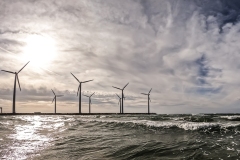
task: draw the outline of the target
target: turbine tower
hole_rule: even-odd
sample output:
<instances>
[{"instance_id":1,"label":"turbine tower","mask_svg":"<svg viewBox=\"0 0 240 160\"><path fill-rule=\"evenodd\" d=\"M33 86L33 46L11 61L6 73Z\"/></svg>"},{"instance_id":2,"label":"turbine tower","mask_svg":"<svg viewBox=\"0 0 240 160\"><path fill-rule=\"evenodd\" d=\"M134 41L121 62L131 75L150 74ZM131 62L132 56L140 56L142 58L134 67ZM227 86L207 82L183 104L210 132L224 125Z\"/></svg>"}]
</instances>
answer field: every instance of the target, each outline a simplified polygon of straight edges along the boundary
<instances>
[{"instance_id":1,"label":"turbine tower","mask_svg":"<svg viewBox=\"0 0 240 160\"><path fill-rule=\"evenodd\" d=\"M89 96L85 95L83 95L89 98L89 113L91 113L91 98L93 94L94 96L95 91L94 93Z\"/></svg>"},{"instance_id":2,"label":"turbine tower","mask_svg":"<svg viewBox=\"0 0 240 160\"><path fill-rule=\"evenodd\" d=\"M0 107L1 111L2 114L2 107Z\"/></svg>"},{"instance_id":3,"label":"turbine tower","mask_svg":"<svg viewBox=\"0 0 240 160\"><path fill-rule=\"evenodd\" d=\"M13 104L12 113L16 113L15 106L16 92L16 81L17 79L18 83L20 91L21 91L20 83L19 80L18 75L23 69L30 61L22 67L18 72L14 72L3 70L2 71L10 73L15 74L14 86L13 93Z\"/></svg>"},{"instance_id":4,"label":"turbine tower","mask_svg":"<svg viewBox=\"0 0 240 160\"><path fill-rule=\"evenodd\" d=\"M150 114L150 110L149 101L151 101L150 97L150 93L152 89L152 87L147 95L146 93L141 93L141 94L149 96L148 97L148 114Z\"/></svg>"},{"instance_id":5,"label":"turbine tower","mask_svg":"<svg viewBox=\"0 0 240 160\"><path fill-rule=\"evenodd\" d=\"M118 104L120 104L120 113L122 113L121 106L121 99L122 99L117 93L116 95L118 96L119 100ZM127 97L124 97L124 101L125 99Z\"/></svg>"},{"instance_id":6,"label":"turbine tower","mask_svg":"<svg viewBox=\"0 0 240 160\"><path fill-rule=\"evenodd\" d=\"M125 88L129 83L128 83L121 89L117 87L112 86L112 87L122 91L122 99L121 97L122 103L121 102L122 108L121 106L122 109L122 113L124 113L124 111L123 106L124 108L123 101L124 96L123 92Z\"/></svg>"},{"instance_id":7,"label":"turbine tower","mask_svg":"<svg viewBox=\"0 0 240 160\"><path fill-rule=\"evenodd\" d=\"M52 101L52 104L55 99L55 109L54 110L56 115L56 97L62 97L64 95L56 95L54 91L51 89L54 95L54 97Z\"/></svg>"},{"instance_id":8,"label":"turbine tower","mask_svg":"<svg viewBox=\"0 0 240 160\"><path fill-rule=\"evenodd\" d=\"M81 87L82 83L86 83L94 80L90 80L81 82L70 72L73 76L79 83L78 91L77 92L77 97L79 93L79 114L81 114Z\"/></svg>"}]
</instances>

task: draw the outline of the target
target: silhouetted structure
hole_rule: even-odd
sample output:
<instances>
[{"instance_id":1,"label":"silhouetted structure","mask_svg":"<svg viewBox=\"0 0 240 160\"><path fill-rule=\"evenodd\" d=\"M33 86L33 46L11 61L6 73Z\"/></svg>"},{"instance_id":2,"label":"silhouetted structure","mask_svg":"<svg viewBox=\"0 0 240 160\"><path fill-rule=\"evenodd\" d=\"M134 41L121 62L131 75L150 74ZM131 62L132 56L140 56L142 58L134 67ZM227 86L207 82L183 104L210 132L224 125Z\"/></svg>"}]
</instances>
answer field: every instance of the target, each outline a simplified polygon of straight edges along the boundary
<instances>
[{"instance_id":1,"label":"silhouetted structure","mask_svg":"<svg viewBox=\"0 0 240 160\"><path fill-rule=\"evenodd\" d=\"M118 104L120 104L120 113L122 113L121 104L121 99L122 99L119 95L115 94L118 96L119 100ZM124 101L125 99L127 97L124 97Z\"/></svg>"},{"instance_id":2,"label":"silhouetted structure","mask_svg":"<svg viewBox=\"0 0 240 160\"><path fill-rule=\"evenodd\" d=\"M0 107L1 112L2 114L2 107Z\"/></svg>"},{"instance_id":3,"label":"silhouetted structure","mask_svg":"<svg viewBox=\"0 0 240 160\"><path fill-rule=\"evenodd\" d=\"M93 94L94 96L95 91L94 93L89 96L85 95L83 95L89 98L89 113L91 113L91 98Z\"/></svg>"},{"instance_id":4,"label":"silhouetted structure","mask_svg":"<svg viewBox=\"0 0 240 160\"><path fill-rule=\"evenodd\" d=\"M52 101L52 104L55 99L55 107L54 111L56 114L56 97L62 97L64 95L56 95L54 91L51 89L54 95L54 97Z\"/></svg>"},{"instance_id":5,"label":"silhouetted structure","mask_svg":"<svg viewBox=\"0 0 240 160\"><path fill-rule=\"evenodd\" d=\"M124 113L124 111L123 106L124 108L123 101L124 96L123 92L125 88L129 83L128 83L121 89L117 87L112 86L112 87L122 91L122 96L121 100L122 98L122 104L121 102L122 108L122 113Z\"/></svg>"},{"instance_id":6,"label":"silhouetted structure","mask_svg":"<svg viewBox=\"0 0 240 160\"><path fill-rule=\"evenodd\" d=\"M152 89L152 87L147 95L146 93L141 93L141 94L149 96L148 97L148 115L150 112L150 108L149 101L151 101L150 97L150 93Z\"/></svg>"},{"instance_id":7,"label":"silhouetted structure","mask_svg":"<svg viewBox=\"0 0 240 160\"><path fill-rule=\"evenodd\" d=\"M18 72L14 72L3 70L2 71L9 73L15 74L14 86L13 95L13 106L12 113L16 113L15 109L15 105L16 93L16 79L18 82L19 88L21 92L20 81L19 83L18 73L20 73L23 69L30 61L22 67Z\"/></svg>"},{"instance_id":8,"label":"silhouetted structure","mask_svg":"<svg viewBox=\"0 0 240 160\"><path fill-rule=\"evenodd\" d=\"M77 92L77 97L79 93L79 114L81 114L81 87L82 83L86 83L94 80L90 80L81 82L70 72L73 76L79 83L78 91Z\"/></svg>"},{"instance_id":9,"label":"silhouetted structure","mask_svg":"<svg viewBox=\"0 0 240 160\"><path fill-rule=\"evenodd\" d=\"M116 94L118 96L119 100L118 104L120 104L120 113L122 113L121 106L121 97Z\"/></svg>"}]
</instances>

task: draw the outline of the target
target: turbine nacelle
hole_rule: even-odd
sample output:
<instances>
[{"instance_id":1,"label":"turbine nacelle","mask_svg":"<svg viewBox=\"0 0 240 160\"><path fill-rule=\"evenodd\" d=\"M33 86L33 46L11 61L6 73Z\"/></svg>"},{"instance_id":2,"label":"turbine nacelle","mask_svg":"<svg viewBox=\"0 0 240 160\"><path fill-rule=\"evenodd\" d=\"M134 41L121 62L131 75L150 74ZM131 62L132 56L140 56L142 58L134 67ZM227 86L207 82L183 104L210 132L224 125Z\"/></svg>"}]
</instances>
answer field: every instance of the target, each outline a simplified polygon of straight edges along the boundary
<instances>
[{"instance_id":1,"label":"turbine nacelle","mask_svg":"<svg viewBox=\"0 0 240 160\"><path fill-rule=\"evenodd\" d=\"M5 70L1 70L4 72L11 73L11 74L15 74L19 87L20 91L21 91L20 83L18 75L18 73L20 73L30 61L24 65L18 72L13 72Z\"/></svg>"},{"instance_id":2,"label":"turbine nacelle","mask_svg":"<svg viewBox=\"0 0 240 160\"><path fill-rule=\"evenodd\" d=\"M152 87L149 92L150 93L145 94L147 93L142 93L140 94L147 95L149 96L152 89Z\"/></svg>"},{"instance_id":3,"label":"turbine nacelle","mask_svg":"<svg viewBox=\"0 0 240 160\"><path fill-rule=\"evenodd\" d=\"M74 75L74 74L70 72L75 79L79 82L79 88L78 86L77 96L78 96L80 88L82 83L86 83L94 80L95 79L85 81L81 81L83 82L79 81L79 79L75 76Z\"/></svg>"},{"instance_id":4,"label":"turbine nacelle","mask_svg":"<svg viewBox=\"0 0 240 160\"><path fill-rule=\"evenodd\" d=\"M118 89L118 90L122 90L123 91L129 83L127 83L122 89L114 86L111 87Z\"/></svg>"},{"instance_id":5,"label":"turbine nacelle","mask_svg":"<svg viewBox=\"0 0 240 160\"><path fill-rule=\"evenodd\" d=\"M90 95L91 96L85 95L84 94L82 95L90 98L96 93L94 91L94 93Z\"/></svg>"},{"instance_id":6,"label":"turbine nacelle","mask_svg":"<svg viewBox=\"0 0 240 160\"><path fill-rule=\"evenodd\" d=\"M52 101L52 104L55 99L56 101L56 97L61 97L65 95L56 95L54 91L51 89L54 95L54 97Z\"/></svg>"},{"instance_id":7,"label":"turbine nacelle","mask_svg":"<svg viewBox=\"0 0 240 160\"><path fill-rule=\"evenodd\" d=\"M119 98L119 100L118 104L121 103L121 99L123 98ZM127 97L124 97L124 101L125 99Z\"/></svg>"},{"instance_id":8,"label":"turbine nacelle","mask_svg":"<svg viewBox=\"0 0 240 160\"><path fill-rule=\"evenodd\" d=\"M77 77L73 75L74 74L70 72L73 76L79 83L86 83L94 80L95 79L84 81L80 81L76 78Z\"/></svg>"},{"instance_id":9,"label":"turbine nacelle","mask_svg":"<svg viewBox=\"0 0 240 160\"><path fill-rule=\"evenodd\" d=\"M115 95L117 95L119 99L123 99L117 94ZM126 98L124 94L123 95L124 101L125 99Z\"/></svg>"}]
</instances>

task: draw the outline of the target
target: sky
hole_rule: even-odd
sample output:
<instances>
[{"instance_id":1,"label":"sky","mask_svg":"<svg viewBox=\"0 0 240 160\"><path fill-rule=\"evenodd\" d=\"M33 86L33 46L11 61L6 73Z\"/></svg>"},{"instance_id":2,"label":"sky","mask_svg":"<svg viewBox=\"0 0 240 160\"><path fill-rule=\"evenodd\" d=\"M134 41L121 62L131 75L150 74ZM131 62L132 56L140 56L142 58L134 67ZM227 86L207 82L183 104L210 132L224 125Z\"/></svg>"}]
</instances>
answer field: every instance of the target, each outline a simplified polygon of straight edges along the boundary
<instances>
[{"instance_id":1,"label":"sky","mask_svg":"<svg viewBox=\"0 0 240 160\"><path fill-rule=\"evenodd\" d=\"M61 94L65 96L57 98L57 112L64 113L73 113L78 112L78 99L77 95L78 83L70 73L71 71L80 81L95 80L82 85L82 94L90 95L95 92L92 98L92 113L119 113L118 97L114 94L121 94L121 91L111 86L122 88L129 82L124 92L126 98L124 102L124 112L147 112L147 96L139 93L148 93L152 87L150 107L150 111L160 114L189 113L240 113L240 0L120 0L71 0L67 1L59 0L44 0L40 1L32 0L9 0L0 2L0 70L6 70L16 72L22 68L29 60L31 62L18 74L22 91L17 88L16 99L16 113L54 112L52 88L56 94ZM14 75L4 72L0 72L0 107L3 107L3 112L12 112L12 106ZM88 113L88 97L82 97L82 112Z\"/></svg>"}]
</instances>

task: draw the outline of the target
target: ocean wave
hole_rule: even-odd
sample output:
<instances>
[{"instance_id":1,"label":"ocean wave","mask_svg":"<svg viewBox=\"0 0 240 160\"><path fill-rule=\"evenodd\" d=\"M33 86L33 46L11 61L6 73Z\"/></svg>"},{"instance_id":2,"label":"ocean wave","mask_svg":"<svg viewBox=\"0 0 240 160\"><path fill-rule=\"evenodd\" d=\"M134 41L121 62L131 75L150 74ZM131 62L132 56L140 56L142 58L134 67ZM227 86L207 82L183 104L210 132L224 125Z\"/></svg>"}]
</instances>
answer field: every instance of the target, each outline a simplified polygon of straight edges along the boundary
<instances>
[{"instance_id":1,"label":"ocean wave","mask_svg":"<svg viewBox=\"0 0 240 160\"><path fill-rule=\"evenodd\" d=\"M196 130L209 131L240 131L240 123L235 124L229 123L221 123L215 122L217 123L201 122L202 123L197 122L175 121L159 121L139 120L134 120L122 121L118 120L98 119L82 119L82 121L93 122L97 122L109 124L113 124L120 125L128 127L136 127L141 126L149 128L169 129L173 128L177 128L186 130L190 130L194 131Z\"/></svg>"},{"instance_id":2,"label":"ocean wave","mask_svg":"<svg viewBox=\"0 0 240 160\"><path fill-rule=\"evenodd\" d=\"M149 120L156 121L161 121L170 120L171 118L170 117L158 116L154 116L149 118L151 119Z\"/></svg>"},{"instance_id":3,"label":"ocean wave","mask_svg":"<svg viewBox=\"0 0 240 160\"><path fill-rule=\"evenodd\" d=\"M184 117L183 120L193 122L213 122L213 120L214 122L213 117L209 116L199 116L193 115L195 116Z\"/></svg>"},{"instance_id":4,"label":"ocean wave","mask_svg":"<svg viewBox=\"0 0 240 160\"><path fill-rule=\"evenodd\" d=\"M224 120L236 121L240 121L240 116L221 116L218 118L226 119Z\"/></svg>"}]
</instances>

